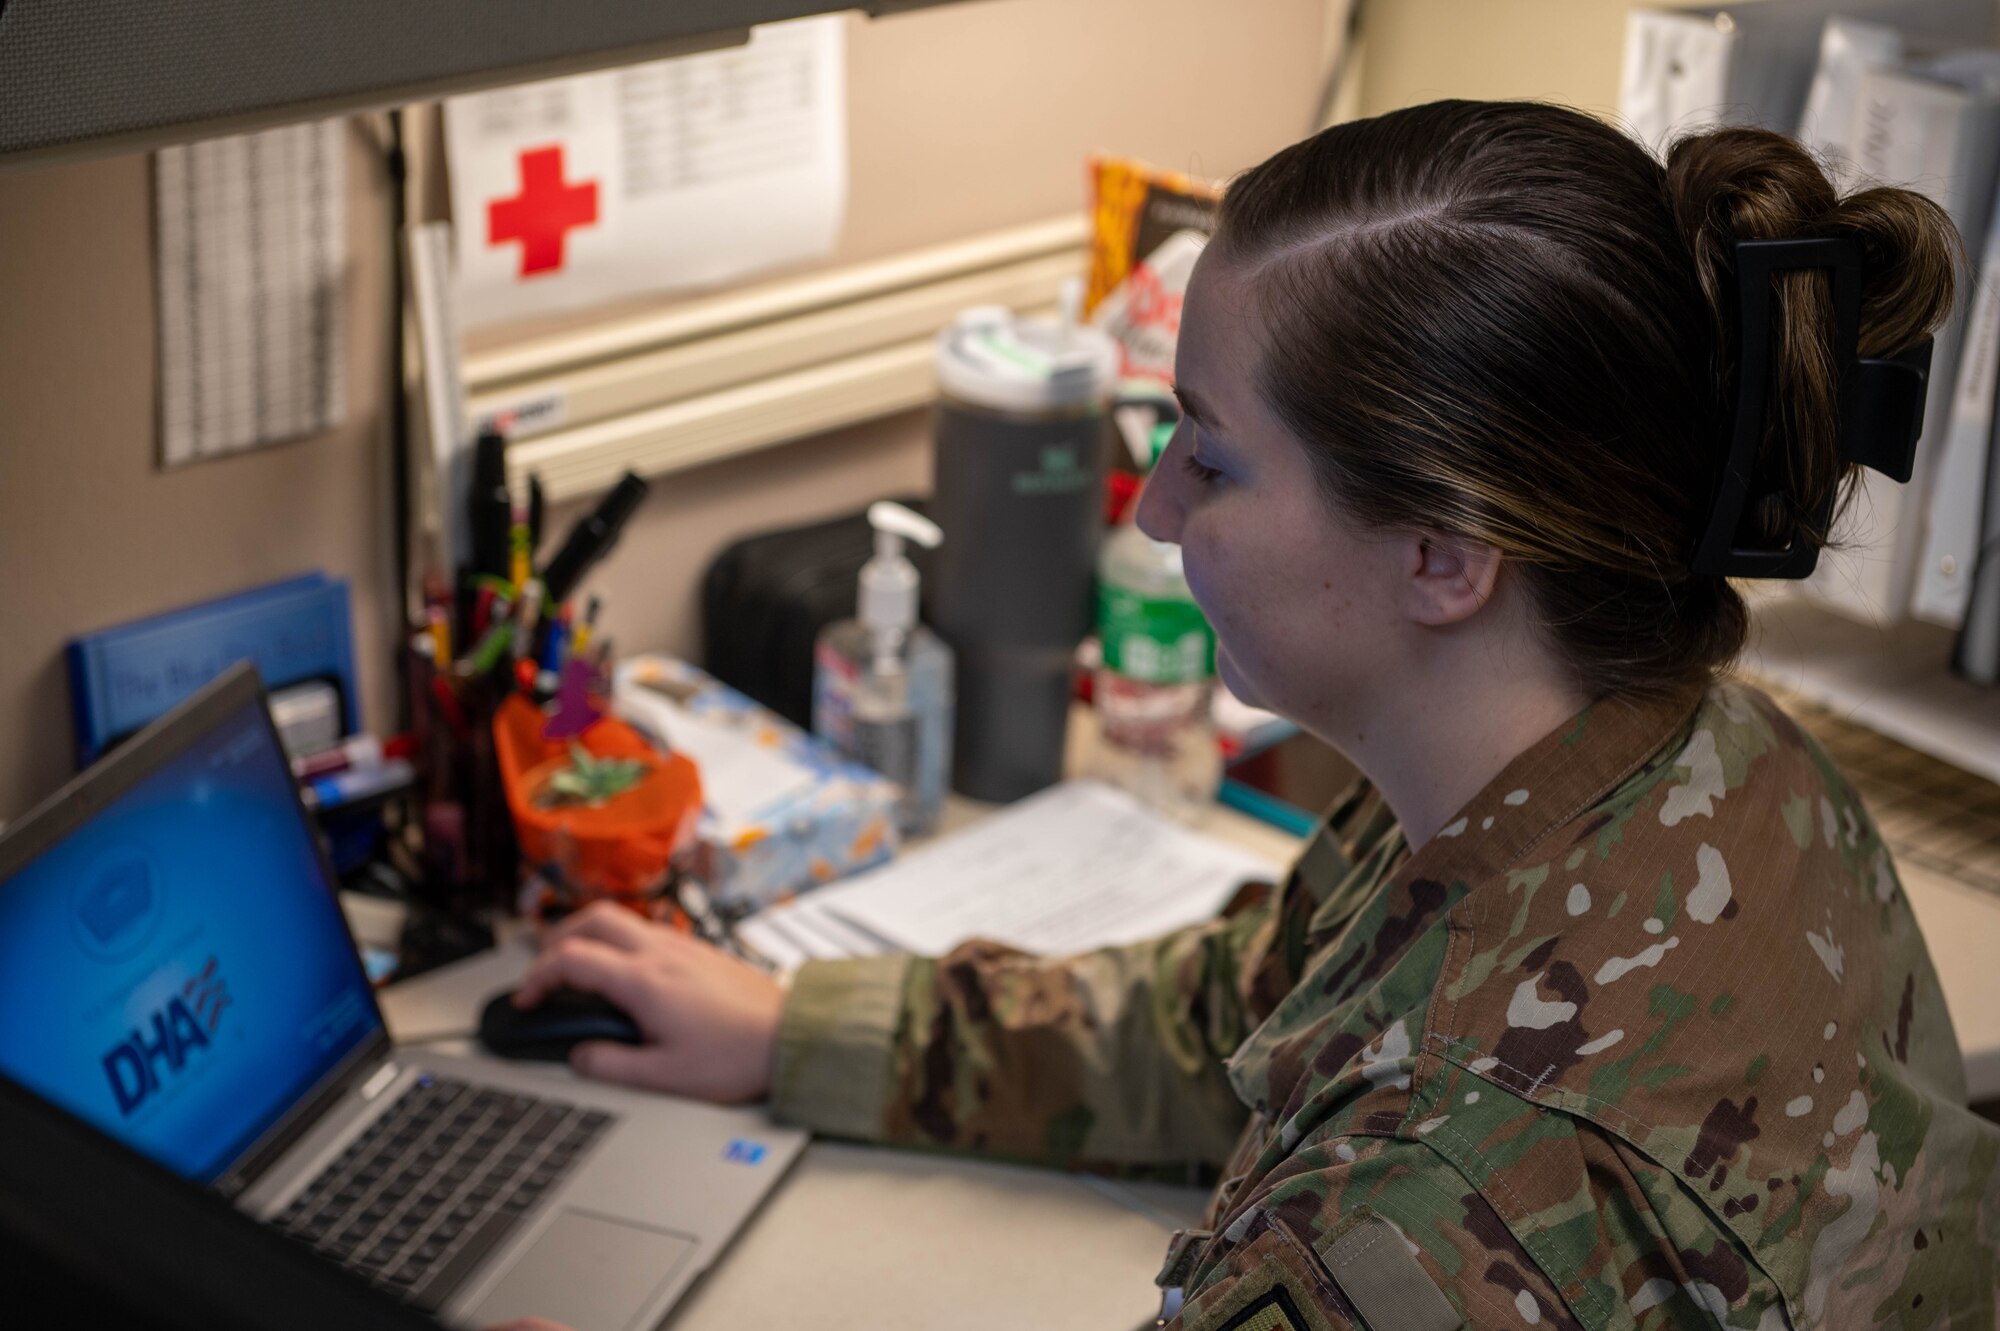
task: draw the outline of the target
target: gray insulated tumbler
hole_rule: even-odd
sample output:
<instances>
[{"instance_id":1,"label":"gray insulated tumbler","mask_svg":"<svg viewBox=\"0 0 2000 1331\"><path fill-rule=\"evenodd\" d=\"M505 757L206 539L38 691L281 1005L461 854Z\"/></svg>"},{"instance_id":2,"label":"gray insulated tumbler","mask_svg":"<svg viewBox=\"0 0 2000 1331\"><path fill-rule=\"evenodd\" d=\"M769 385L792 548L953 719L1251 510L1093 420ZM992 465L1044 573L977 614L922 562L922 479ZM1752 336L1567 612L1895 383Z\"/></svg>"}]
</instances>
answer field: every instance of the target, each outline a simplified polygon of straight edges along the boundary
<instances>
[{"instance_id":1,"label":"gray insulated tumbler","mask_svg":"<svg viewBox=\"0 0 2000 1331\"><path fill-rule=\"evenodd\" d=\"M1075 649L1092 624L1094 561L1102 526L1103 450L1119 359L1109 336L1069 320L1023 319L1000 307L969 310L939 336L937 363L941 395L935 419L934 518L946 534L928 581L931 625L955 651L958 667L953 786L964 796L1009 802L1054 783L1061 775Z\"/></svg>"}]
</instances>

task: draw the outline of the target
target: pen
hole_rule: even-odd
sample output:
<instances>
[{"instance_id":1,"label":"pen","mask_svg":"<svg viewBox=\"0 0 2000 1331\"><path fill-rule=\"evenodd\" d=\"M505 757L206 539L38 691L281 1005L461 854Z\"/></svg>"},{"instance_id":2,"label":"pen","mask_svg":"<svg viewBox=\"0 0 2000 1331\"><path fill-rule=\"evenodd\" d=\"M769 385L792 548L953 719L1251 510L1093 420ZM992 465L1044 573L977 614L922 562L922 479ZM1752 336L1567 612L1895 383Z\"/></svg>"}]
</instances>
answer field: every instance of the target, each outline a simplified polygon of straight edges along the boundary
<instances>
[{"instance_id":1,"label":"pen","mask_svg":"<svg viewBox=\"0 0 2000 1331\"><path fill-rule=\"evenodd\" d=\"M443 612L448 631L457 632L456 616L458 603L454 588L450 581L433 569L425 573L422 578L422 603L427 610L434 609Z\"/></svg>"},{"instance_id":2,"label":"pen","mask_svg":"<svg viewBox=\"0 0 2000 1331\"><path fill-rule=\"evenodd\" d=\"M432 605L426 612L427 626L434 664L440 670L448 669L452 660L450 623L448 615L440 606Z\"/></svg>"},{"instance_id":3,"label":"pen","mask_svg":"<svg viewBox=\"0 0 2000 1331\"><path fill-rule=\"evenodd\" d=\"M573 654L582 654L588 648L593 635L602 603L602 598L594 593L589 599L581 625L577 628L569 647Z\"/></svg>"},{"instance_id":4,"label":"pen","mask_svg":"<svg viewBox=\"0 0 2000 1331\"><path fill-rule=\"evenodd\" d=\"M518 595L532 580L532 567L529 517L529 506L525 502L512 505L509 538L511 555L510 577Z\"/></svg>"},{"instance_id":5,"label":"pen","mask_svg":"<svg viewBox=\"0 0 2000 1331\"><path fill-rule=\"evenodd\" d=\"M540 608L544 597L544 586L539 582L527 581L514 624L513 653L516 659L531 659L533 640Z\"/></svg>"},{"instance_id":6,"label":"pen","mask_svg":"<svg viewBox=\"0 0 2000 1331\"><path fill-rule=\"evenodd\" d=\"M647 493L647 484L634 473L626 472L595 509L571 529L558 552L544 569L543 581L551 604L565 600L585 573L611 549L624 525Z\"/></svg>"}]
</instances>

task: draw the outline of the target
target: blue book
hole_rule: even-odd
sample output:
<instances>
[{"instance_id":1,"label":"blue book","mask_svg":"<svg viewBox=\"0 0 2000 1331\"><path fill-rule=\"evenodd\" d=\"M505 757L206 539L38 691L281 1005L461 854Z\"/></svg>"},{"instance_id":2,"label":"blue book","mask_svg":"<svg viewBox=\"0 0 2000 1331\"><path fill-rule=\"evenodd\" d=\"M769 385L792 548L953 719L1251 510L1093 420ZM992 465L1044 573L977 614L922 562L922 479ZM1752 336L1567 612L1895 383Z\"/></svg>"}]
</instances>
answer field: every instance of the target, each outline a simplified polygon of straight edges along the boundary
<instances>
[{"instance_id":1,"label":"blue book","mask_svg":"<svg viewBox=\"0 0 2000 1331\"><path fill-rule=\"evenodd\" d=\"M348 587L345 581L313 573L78 637L69 642L66 654L79 765L88 765L119 740L147 724L240 660L253 662L268 689L314 680L332 683L340 695L344 733L355 733L359 725Z\"/></svg>"}]
</instances>

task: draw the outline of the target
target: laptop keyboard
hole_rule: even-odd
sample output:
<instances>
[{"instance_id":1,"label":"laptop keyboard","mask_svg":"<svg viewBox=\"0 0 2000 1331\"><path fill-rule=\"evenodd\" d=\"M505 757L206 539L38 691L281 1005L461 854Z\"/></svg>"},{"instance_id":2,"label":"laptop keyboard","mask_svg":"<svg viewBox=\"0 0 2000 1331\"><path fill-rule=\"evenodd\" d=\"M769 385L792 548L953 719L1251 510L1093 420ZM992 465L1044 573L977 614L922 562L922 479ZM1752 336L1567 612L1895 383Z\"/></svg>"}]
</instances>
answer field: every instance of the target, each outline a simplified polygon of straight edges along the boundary
<instances>
[{"instance_id":1,"label":"laptop keyboard","mask_svg":"<svg viewBox=\"0 0 2000 1331\"><path fill-rule=\"evenodd\" d=\"M275 1221L280 1228L422 1309L436 1310L541 1198L563 1180L614 1119L614 1115L553 1101L426 1076L408 1090L304 1190Z\"/></svg>"}]
</instances>

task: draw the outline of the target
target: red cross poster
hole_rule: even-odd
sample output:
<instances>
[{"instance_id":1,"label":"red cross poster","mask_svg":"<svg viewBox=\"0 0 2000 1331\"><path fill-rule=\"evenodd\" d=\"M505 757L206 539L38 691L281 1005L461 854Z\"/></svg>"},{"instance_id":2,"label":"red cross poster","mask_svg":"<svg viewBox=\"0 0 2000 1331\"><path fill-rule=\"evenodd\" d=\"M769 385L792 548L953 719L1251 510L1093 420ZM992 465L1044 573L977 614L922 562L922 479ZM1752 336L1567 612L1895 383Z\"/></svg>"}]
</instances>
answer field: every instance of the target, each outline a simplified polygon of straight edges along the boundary
<instances>
[{"instance_id":1,"label":"red cross poster","mask_svg":"<svg viewBox=\"0 0 2000 1331\"><path fill-rule=\"evenodd\" d=\"M637 294L710 286L830 253L838 236L846 190L844 22L838 15L759 26L744 46L448 99L445 108L461 323L469 327L596 305Z\"/></svg>"}]
</instances>

